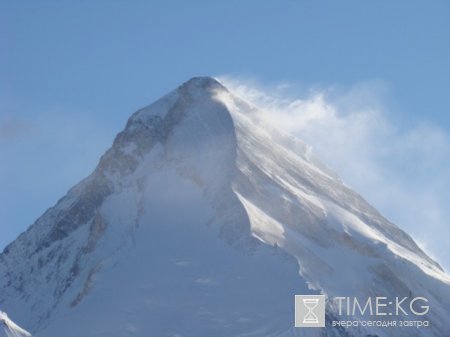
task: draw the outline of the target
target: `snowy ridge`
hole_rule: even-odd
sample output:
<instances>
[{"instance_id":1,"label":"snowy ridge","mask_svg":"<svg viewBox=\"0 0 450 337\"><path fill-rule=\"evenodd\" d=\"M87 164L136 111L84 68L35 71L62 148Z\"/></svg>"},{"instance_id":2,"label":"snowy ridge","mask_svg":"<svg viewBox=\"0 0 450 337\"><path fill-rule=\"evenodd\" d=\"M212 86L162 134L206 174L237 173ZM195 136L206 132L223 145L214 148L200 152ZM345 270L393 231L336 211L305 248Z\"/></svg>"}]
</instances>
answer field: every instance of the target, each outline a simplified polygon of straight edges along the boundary
<instances>
[{"instance_id":1,"label":"snowy ridge","mask_svg":"<svg viewBox=\"0 0 450 337\"><path fill-rule=\"evenodd\" d=\"M20 327L11 320L5 312L0 311L0 324L2 325L2 329L1 329L4 333L0 332L0 336L11 337L32 337L32 335L28 332L22 328Z\"/></svg>"},{"instance_id":2,"label":"snowy ridge","mask_svg":"<svg viewBox=\"0 0 450 337\"><path fill-rule=\"evenodd\" d=\"M312 155L310 146L265 124L259 117L257 108L233 95L214 78L193 78L156 102L134 113L92 174L73 188L0 255L0 305L38 337L78 337L85 334L77 329L82 326L92 337L147 336L194 336L198 337L257 336L370 336L449 336L445 321L450 312L450 277L414 243L411 237L383 217L360 196L342 183L336 175ZM305 331L292 328L294 294L320 293L332 296L426 296L432 309L427 317L432 323L429 329L382 330L376 329L342 331L332 327ZM327 306L328 321L336 315L333 304Z\"/></svg>"}]
</instances>

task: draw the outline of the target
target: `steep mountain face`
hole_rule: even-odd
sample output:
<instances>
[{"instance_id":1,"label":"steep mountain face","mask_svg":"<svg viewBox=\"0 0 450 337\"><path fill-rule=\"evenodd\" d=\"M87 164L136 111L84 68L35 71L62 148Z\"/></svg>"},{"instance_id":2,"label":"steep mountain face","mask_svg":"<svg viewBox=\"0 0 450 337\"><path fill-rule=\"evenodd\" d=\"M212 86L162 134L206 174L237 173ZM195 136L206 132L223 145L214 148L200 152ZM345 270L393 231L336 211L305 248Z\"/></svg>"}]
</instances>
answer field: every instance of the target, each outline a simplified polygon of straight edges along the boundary
<instances>
[{"instance_id":1,"label":"steep mountain face","mask_svg":"<svg viewBox=\"0 0 450 337\"><path fill-rule=\"evenodd\" d=\"M450 277L414 243L408 235L384 218L316 159L306 144L265 124L261 119L257 108L235 96L216 80L207 77L192 79L151 105L135 112L92 174L73 188L0 254L0 306L38 337L118 336L191 336L195 337L250 336L450 336L444 320L450 313ZM337 315L337 309L331 301L327 306L327 327L323 329L293 329L293 302L295 294L321 293L331 296L379 296L398 297L425 296L432 308L426 317L431 323L427 329L337 328L329 324Z\"/></svg>"}]
</instances>

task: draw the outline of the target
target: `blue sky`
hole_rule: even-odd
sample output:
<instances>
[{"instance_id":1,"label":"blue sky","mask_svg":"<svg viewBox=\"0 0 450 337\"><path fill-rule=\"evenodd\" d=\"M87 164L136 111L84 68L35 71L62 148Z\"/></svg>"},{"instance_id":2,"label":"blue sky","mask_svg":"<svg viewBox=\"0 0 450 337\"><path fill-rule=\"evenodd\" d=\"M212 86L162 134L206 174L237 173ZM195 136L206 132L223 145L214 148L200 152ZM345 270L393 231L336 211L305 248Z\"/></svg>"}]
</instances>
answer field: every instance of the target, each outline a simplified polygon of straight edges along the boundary
<instances>
[{"instance_id":1,"label":"blue sky","mask_svg":"<svg viewBox=\"0 0 450 337\"><path fill-rule=\"evenodd\" d=\"M195 75L223 76L255 85L272 94L283 84L291 90L281 95L300 97L310 103L318 92L327 94L322 107L330 106L336 111L336 123L326 123L333 130L340 126L358 124L350 117L368 110L376 110L379 124L367 119L365 136L357 141L365 146L336 158L326 151L327 144L319 141L318 123L313 131L299 128L291 130L301 137L303 132L327 160L343 174L345 180L388 216L422 241L443 264L450 266L449 248L442 235L449 226L445 203L448 199L449 178L448 137L450 130L450 43L450 3L446 1L188 1L42 1L37 2L0 0L0 248L11 241L71 187L94 168L100 155L109 147L115 134L121 130L130 114ZM351 169L365 170L376 176L354 178ZM414 212L422 204L434 209L421 217ZM348 162L361 162L360 167L344 164ZM341 143L349 147L352 142Z\"/></svg>"}]
</instances>

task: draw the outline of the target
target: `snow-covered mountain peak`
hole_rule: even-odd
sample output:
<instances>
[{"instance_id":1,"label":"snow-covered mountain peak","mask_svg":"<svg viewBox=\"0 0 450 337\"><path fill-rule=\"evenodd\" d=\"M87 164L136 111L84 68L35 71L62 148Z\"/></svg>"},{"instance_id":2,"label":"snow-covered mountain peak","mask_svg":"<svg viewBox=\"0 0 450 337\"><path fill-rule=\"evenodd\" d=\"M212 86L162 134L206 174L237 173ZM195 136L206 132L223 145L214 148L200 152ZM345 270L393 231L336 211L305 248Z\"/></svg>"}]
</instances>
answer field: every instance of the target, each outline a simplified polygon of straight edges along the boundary
<instances>
[{"instance_id":1,"label":"snow-covered mountain peak","mask_svg":"<svg viewBox=\"0 0 450 337\"><path fill-rule=\"evenodd\" d=\"M177 88L154 103L138 111L131 117L129 122L152 122L152 118L157 117L164 118L166 113L171 112L169 107L177 101L181 101L186 104L195 102L196 101L205 101L212 100L218 92L228 92L228 90L217 80L211 77L194 77L181 85Z\"/></svg>"},{"instance_id":2,"label":"snow-covered mountain peak","mask_svg":"<svg viewBox=\"0 0 450 337\"><path fill-rule=\"evenodd\" d=\"M420 249L409 235L387 220L360 196L343 183L313 155L309 145L268 125L258 108L236 96L214 78L196 76L152 104L134 113L90 176L75 186L0 255L0 305L39 337L79 337L78 331L67 331L67 327L88 326L94 337L144 336L294 336L292 304L294 294L320 292L329 296L409 296L413 294L427 297L434 308L429 317L434 322L430 331L400 330L394 334L381 331L344 331L328 327L324 332L324 336L445 336L444 318L450 309L450 277ZM329 320L337 314L330 305L327 311Z\"/></svg>"},{"instance_id":3,"label":"snow-covered mountain peak","mask_svg":"<svg viewBox=\"0 0 450 337\"><path fill-rule=\"evenodd\" d=\"M199 77L194 77L185 82L180 88L190 88L186 90L193 88L197 90L205 90L209 91L218 90L223 90L227 91L229 90L216 79L212 77L208 76L201 76Z\"/></svg>"}]
</instances>

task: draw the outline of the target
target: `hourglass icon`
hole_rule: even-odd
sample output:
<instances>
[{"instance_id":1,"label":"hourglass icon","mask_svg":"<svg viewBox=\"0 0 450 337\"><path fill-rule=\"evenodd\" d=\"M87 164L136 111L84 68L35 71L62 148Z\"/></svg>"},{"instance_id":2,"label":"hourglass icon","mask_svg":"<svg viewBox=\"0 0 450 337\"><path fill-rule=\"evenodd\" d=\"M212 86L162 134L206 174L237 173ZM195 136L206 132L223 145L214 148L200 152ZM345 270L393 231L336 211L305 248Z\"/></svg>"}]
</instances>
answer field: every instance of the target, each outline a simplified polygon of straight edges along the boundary
<instances>
[{"instance_id":1,"label":"hourglass icon","mask_svg":"<svg viewBox=\"0 0 450 337\"><path fill-rule=\"evenodd\" d=\"M303 323L306 324L315 324L319 323L319 320L313 310L318 306L319 300L318 298L304 298L302 299L304 306L309 310L306 314L303 319Z\"/></svg>"},{"instance_id":2,"label":"hourglass icon","mask_svg":"<svg viewBox=\"0 0 450 337\"><path fill-rule=\"evenodd\" d=\"M295 318L294 327L325 327L325 310L326 306L325 299L326 301L325 295L295 295Z\"/></svg>"}]
</instances>

